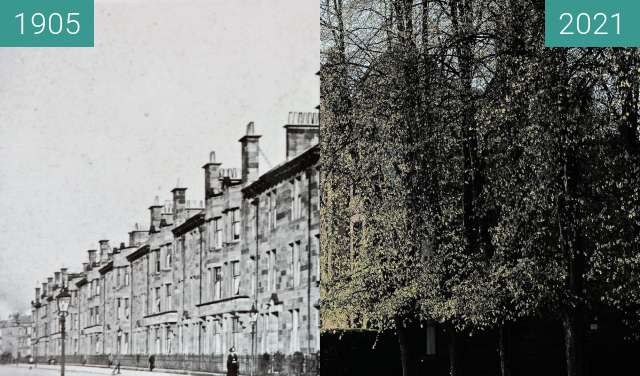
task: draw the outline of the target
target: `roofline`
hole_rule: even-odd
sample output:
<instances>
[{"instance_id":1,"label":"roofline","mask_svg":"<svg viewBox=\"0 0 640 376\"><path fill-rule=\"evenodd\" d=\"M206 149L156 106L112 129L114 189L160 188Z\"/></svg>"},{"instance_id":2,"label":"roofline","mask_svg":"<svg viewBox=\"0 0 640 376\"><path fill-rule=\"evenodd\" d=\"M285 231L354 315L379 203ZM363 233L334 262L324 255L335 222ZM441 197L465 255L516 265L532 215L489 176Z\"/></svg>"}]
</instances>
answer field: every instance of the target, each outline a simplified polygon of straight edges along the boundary
<instances>
[{"instance_id":1,"label":"roofline","mask_svg":"<svg viewBox=\"0 0 640 376\"><path fill-rule=\"evenodd\" d=\"M205 222L204 219L205 215L204 212L199 212L186 220L185 222L171 230L175 236L179 236L199 226Z\"/></svg>"},{"instance_id":2,"label":"roofline","mask_svg":"<svg viewBox=\"0 0 640 376\"><path fill-rule=\"evenodd\" d=\"M146 244L138 248L137 250L126 256L126 259L130 262L131 262L145 255L149 250L149 246L150 245Z\"/></svg>"},{"instance_id":3,"label":"roofline","mask_svg":"<svg viewBox=\"0 0 640 376\"><path fill-rule=\"evenodd\" d=\"M316 144L294 158L279 165L262 175L256 180L242 189L243 194L248 198L251 198L256 196L283 180L304 169L315 164L319 161L319 144Z\"/></svg>"}]
</instances>

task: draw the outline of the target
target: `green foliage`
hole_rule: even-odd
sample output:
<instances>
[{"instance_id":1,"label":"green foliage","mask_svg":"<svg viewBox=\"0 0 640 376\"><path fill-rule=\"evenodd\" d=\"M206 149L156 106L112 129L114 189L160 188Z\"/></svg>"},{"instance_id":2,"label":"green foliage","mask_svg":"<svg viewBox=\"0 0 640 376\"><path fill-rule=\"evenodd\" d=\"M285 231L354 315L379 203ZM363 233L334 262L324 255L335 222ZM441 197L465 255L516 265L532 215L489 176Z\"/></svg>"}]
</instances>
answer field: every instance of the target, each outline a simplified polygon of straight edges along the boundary
<instances>
[{"instance_id":1,"label":"green foliage","mask_svg":"<svg viewBox=\"0 0 640 376\"><path fill-rule=\"evenodd\" d=\"M640 149L638 137L638 107L640 58L634 49L546 49L543 45L543 3L506 0L385 1L335 0L323 2L322 101L322 290L323 321L326 327L359 326L382 330L429 318L465 330L485 330L525 317L558 316L563 312L586 314L601 305L624 311L631 325L640 312L640 187Z\"/></svg>"}]
</instances>

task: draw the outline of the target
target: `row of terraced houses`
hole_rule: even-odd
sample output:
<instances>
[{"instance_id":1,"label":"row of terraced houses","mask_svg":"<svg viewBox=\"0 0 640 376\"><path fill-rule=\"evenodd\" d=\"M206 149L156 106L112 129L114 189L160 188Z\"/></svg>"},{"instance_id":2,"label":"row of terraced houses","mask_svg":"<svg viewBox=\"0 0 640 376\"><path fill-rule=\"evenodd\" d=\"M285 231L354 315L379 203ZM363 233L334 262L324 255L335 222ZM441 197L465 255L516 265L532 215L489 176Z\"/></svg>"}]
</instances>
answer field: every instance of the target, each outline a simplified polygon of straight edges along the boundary
<instances>
[{"instance_id":1,"label":"row of terraced houses","mask_svg":"<svg viewBox=\"0 0 640 376\"><path fill-rule=\"evenodd\" d=\"M40 359L58 356L61 351L61 334L55 298L63 285L68 287L72 300L66 322L66 353L73 356L144 354L215 354L224 356L232 346L240 355L314 353L319 352L320 340L319 279L319 118L317 113L291 112L286 125L286 160L263 174L259 174L260 146L253 122L247 125L245 135L240 138L241 169L224 168L212 152L203 169L205 192L204 200L187 200L187 188L177 186L171 192L171 199L160 204L158 196L149 208L149 227L136 227L129 233L128 242L117 245L107 240L99 240L97 249L87 250L87 260L76 268L62 268L36 287L32 308L34 327L33 354Z\"/></svg>"}]
</instances>

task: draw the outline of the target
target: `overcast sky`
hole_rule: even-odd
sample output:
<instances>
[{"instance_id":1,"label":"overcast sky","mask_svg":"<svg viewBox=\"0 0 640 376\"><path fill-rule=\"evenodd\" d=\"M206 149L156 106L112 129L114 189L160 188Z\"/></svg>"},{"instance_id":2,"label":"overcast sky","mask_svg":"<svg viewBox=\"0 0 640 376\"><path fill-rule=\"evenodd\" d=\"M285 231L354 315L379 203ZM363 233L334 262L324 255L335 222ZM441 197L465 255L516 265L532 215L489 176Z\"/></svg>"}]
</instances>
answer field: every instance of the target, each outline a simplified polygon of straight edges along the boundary
<instances>
[{"instance_id":1,"label":"overcast sky","mask_svg":"<svg viewBox=\"0 0 640 376\"><path fill-rule=\"evenodd\" d=\"M95 48L43 49L0 48L0 320L13 311L28 311L34 287L63 266L77 272L86 257L86 249L97 248L97 240L109 239L113 247L126 240L136 221L148 227L148 208L156 194L164 202L178 181L188 188L187 199L203 200L203 164L207 162L209 151L215 150L224 167L240 167L239 140L248 122L255 121L257 133L262 134L261 147L272 166L284 160L284 128L288 111L314 111L319 101L319 8L315 0L95 0ZM264 173L269 167L263 157L260 168Z\"/></svg>"}]
</instances>

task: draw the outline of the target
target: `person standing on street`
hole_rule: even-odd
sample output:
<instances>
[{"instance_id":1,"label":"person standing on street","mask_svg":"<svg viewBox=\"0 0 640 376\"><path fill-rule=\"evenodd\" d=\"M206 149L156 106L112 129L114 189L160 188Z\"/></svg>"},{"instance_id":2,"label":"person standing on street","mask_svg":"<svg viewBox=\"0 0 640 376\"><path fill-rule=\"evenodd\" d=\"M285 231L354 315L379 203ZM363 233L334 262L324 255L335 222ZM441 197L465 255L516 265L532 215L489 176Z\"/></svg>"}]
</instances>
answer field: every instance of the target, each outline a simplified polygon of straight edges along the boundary
<instances>
[{"instance_id":1,"label":"person standing on street","mask_svg":"<svg viewBox=\"0 0 640 376\"><path fill-rule=\"evenodd\" d=\"M155 367L155 355L153 354L152 353L149 357L148 361L149 363L149 370L152 371Z\"/></svg>"},{"instance_id":2,"label":"person standing on street","mask_svg":"<svg viewBox=\"0 0 640 376\"><path fill-rule=\"evenodd\" d=\"M227 376L238 376L239 374L239 366L238 357L236 353L235 352L235 348L231 347L229 351L229 354L227 360Z\"/></svg>"}]
</instances>

